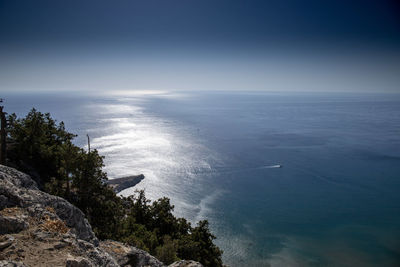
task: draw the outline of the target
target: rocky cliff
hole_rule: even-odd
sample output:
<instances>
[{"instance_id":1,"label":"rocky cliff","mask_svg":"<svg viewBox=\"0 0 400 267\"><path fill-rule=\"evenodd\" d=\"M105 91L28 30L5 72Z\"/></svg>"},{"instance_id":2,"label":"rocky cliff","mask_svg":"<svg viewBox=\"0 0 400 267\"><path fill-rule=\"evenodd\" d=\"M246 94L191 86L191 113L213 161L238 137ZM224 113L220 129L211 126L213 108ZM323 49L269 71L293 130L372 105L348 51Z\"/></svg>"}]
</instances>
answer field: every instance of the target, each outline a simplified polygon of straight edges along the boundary
<instances>
[{"instance_id":1,"label":"rocky cliff","mask_svg":"<svg viewBox=\"0 0 400 267\"><path fill-rule=\"evenodd\" d=\"M139 174L141 175L129 176L120 178L116 178L111 180L107 180L106 182L117 194L125 189L126 189L134 186L140 182L145 178L143 174Z\"/></svg>"},{"instance_id":2,"label":"rocky cliff","mask_svg":"<svg viewBox=\"0 0 400 267\"><path fill-rule=\"evenodd\" d=\"M139 266L152 266L157 267L165 265L154 257L139 249L111 240L99 241L94 234L90 225L81 211L64 199L46 193L39 190L36 184L29 176L14 169L0 165L0 266L63 266L78 267L101 266ZM180 261L169 265L175 267L191 266L196 267L203 265L192 261Z\"/></svg>"}]
</instances>

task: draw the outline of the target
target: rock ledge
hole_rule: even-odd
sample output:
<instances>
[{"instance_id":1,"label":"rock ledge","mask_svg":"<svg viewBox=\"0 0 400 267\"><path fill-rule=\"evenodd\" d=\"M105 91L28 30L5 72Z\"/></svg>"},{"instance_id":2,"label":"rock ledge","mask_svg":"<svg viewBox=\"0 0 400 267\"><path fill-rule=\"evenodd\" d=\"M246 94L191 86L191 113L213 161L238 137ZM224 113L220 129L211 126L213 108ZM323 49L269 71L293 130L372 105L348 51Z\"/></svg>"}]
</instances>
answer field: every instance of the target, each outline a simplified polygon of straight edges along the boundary
<instances>
[{"instance_id":1,"label":"rock ledge","mask_svg":"<svg viewBox=\"0 0 400 267\"><path fill-rule=\"evenodd\" d=\"M0 267L58 266L81 267L104 266L113 267L121 266L142 267L146 266L157 267L164 267L164 264L146 252L113 240L98 241L82 211L64 199L46 193L39 190L36 183L27 175L12 168L0 165ZM169 265L175 267L187 266L196 267L203 266L199 263L190 261L181 261ZM191 263L191 265L183 264L183 262Z\"/></svg>"}]
</instances>

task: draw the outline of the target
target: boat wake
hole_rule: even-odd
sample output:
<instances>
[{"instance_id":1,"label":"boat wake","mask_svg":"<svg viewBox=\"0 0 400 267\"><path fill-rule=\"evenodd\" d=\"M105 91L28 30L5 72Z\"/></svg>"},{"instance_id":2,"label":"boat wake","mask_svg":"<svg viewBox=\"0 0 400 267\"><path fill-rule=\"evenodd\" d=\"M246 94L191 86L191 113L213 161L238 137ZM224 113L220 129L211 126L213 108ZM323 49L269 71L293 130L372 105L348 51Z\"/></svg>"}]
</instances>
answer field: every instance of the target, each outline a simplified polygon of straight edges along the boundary
<instances>
[{"instance_id":1,"label":"boat wake","mask_svg":"<svg viewBox=\"0 0 400 267\"><path fill-rule=\"evenodd\" d=\"M278 165L274 165L264 166L260 167L260 169L264 169L277 168L282 168L282 165L276 164Z\"/></svg>"}]
</instances>

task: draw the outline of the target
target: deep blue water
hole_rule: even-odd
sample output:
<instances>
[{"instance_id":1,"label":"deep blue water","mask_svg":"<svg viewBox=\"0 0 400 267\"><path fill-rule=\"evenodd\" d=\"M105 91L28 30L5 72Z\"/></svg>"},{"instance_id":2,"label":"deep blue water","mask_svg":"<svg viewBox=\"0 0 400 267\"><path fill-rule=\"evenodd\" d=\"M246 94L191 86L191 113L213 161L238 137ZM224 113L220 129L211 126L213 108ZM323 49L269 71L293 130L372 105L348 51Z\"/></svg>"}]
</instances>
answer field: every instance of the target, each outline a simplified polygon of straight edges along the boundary
<instances>
[{"instance_id":1,"label":"deep blue water","mask_svg":"<svg viewBox=\"0 0 400 267\"><path fill-rule=\"evenodd\" d=\"M91 136L92 144L105 156L106 170L111 178L143 172L147 178L137 188L144 188L151 199L168 195L176 207L176 214L187 218L194 223L201 219L208 219L217 238L216 242L224 251L224 261L232 266L398 266L400 262L400 96L371 94L334 94L214 93L210 92L194 93L185 92L154 95L109 96L17 95L6 95L5 110L23 115L34 105L40 110L52 113L54 117L65 122L70 131L78 133L77 144L84 146L86 132ZM132 194L135 189L126 189L122 195ZM270 167L279 164L282 168Z\"/></svg>"}]
</instances>

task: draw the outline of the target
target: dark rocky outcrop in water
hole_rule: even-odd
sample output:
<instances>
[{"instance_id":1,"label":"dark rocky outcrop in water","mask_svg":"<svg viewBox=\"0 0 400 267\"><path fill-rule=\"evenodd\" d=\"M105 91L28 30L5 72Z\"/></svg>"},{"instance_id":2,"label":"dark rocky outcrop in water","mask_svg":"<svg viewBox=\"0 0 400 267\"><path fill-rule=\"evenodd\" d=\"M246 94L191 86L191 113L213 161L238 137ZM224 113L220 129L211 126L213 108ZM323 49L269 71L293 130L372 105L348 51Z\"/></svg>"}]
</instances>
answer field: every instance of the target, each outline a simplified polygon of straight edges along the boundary
<instances>
[{"instance_id":1,"label":"dark rocky outcrop in water","mask_svg":"<svg viewBox=\"0 0 400 267\"><path fill-rule=\"evenodd\" d=\"M109 179L106 183L113 188L116 193L118 193L125 189L129 188L134 186L143 180L146 177L142 174L138 175L119 178L117 178L110 180Z\"/></svg>"},{"instance_id":2,"label":"dark rocky outcrop in water","mask_svg":"<svg viewBox=\"0 0 400 267\"><path fill-rule=\"evenodd\" d=\"M166 266L154 257L142 250L111 240L99 241L94 234L82 211L62 198L47 194L39 190L36 184L29 176L14 169L0 165L0 266L19 266L23 267L36 266L77 266L81 267L104 266L112 267L122 266L141 267L146 266L159 267ZM190 266L197 267L202 265L196 262L187 261L174 263L170 266Z\"/></svg>"}]
</instances>

